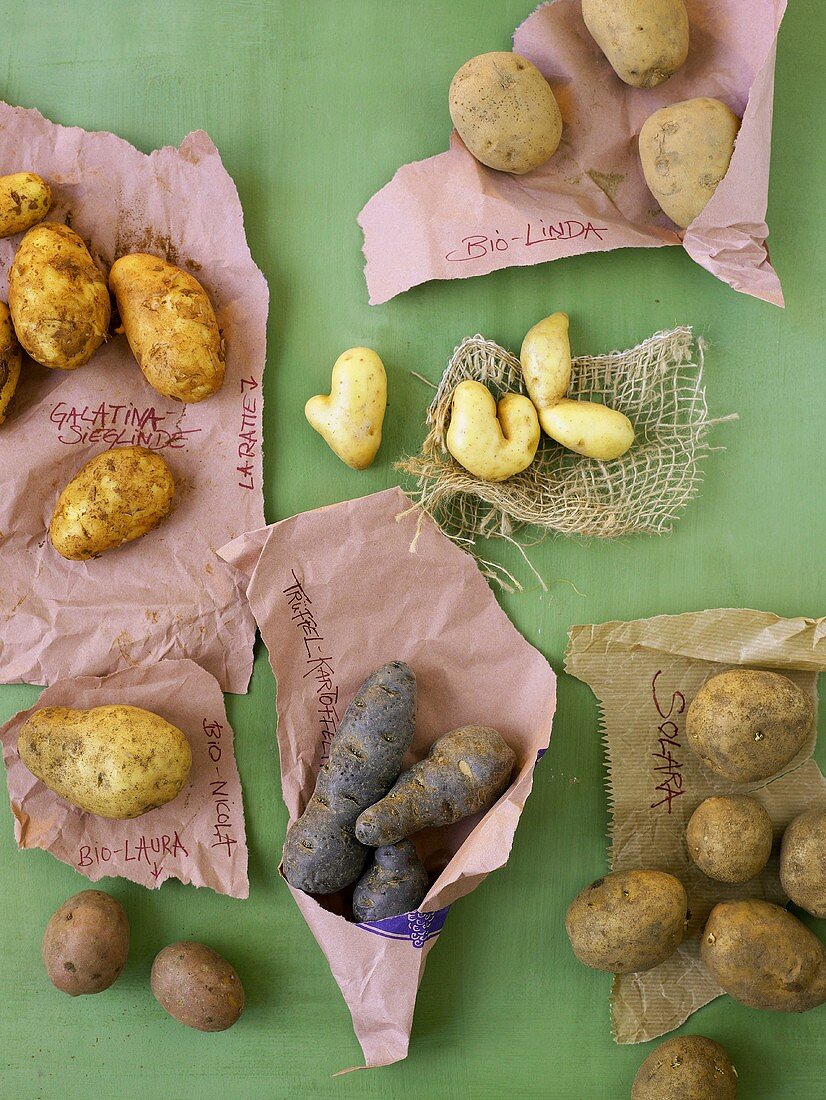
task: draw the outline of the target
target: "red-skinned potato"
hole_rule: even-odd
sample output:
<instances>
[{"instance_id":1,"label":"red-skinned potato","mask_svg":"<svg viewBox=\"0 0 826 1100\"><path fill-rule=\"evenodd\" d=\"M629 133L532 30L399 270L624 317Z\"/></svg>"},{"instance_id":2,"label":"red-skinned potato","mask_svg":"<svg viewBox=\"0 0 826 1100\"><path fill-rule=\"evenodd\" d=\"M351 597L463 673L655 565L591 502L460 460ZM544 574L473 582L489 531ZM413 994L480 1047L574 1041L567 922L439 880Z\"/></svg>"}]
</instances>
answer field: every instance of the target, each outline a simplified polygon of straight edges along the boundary
<instances>
[{"instance_id":1,"label":"red-skinned potato","mask_svg":"<svg viewBox=\"0 0 826 1100\"><path fill-rule=\"evenodd\" d=\"M160 1004L172 1017L188 1027L205 1032L225 1031L236 1023L244 1009L244 990L236 971L223 957L206 945L191 940L168 945L155 957L150 978L152 992Z\"/></svg>"},{"instance_id":2,"label":"red-skinned potato","mask_svg":"<svg viewBox=\"0 0 826 1100\"><path fill-rule=\"evenodd\" d=\"M119 902L101 890L86 890L68 899L49 919L42 941L42 956L49 979L56 988L72 996L100 993L114 983L126 963L129 947L129 921Z\"/></svg>"}]
</instances>

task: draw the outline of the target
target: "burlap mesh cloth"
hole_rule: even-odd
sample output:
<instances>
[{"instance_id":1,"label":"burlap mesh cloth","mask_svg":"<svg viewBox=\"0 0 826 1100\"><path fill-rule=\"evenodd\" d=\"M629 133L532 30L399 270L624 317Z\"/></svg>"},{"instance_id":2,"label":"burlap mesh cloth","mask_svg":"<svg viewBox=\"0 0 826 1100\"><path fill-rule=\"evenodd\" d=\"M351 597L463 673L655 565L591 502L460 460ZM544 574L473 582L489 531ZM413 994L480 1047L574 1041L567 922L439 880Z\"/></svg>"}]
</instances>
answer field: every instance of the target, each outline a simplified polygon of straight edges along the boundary
<instances>
[{"instance_id":1,"label":"burlap mesh cloth","mask_svg":"<svg viewBox=\"0 0 826 1100\"><path fill-rule=\"evenodd\" d=\"M600 400L628 415L636 430L636 442L622 458L608 462L585 458L568 450L543 435L537 455L530 468L502 483L485 482L471 475L452 458L445 445L453 391L460 381L471 378L486 384L497 399L506 392L525 392L518 358L479 335L464 340L454 351L427 413L429 432L418 455L404 459L398 467L417 478L417 488L410 494L450 537L472 549L477 536L511 538L518 529L533 528L521 534L519 543L536 542L548 532L612 539L633 532L660 534L669 531L678 515L698 493L702 479L701 461L711 449L707 438L712 425L721 421L710 419L702 379L703 349L688 326L658 333L631 350L574 359L569 397ZM496 580L502 579L490 562Z\"/></svg>"}]
</instances>

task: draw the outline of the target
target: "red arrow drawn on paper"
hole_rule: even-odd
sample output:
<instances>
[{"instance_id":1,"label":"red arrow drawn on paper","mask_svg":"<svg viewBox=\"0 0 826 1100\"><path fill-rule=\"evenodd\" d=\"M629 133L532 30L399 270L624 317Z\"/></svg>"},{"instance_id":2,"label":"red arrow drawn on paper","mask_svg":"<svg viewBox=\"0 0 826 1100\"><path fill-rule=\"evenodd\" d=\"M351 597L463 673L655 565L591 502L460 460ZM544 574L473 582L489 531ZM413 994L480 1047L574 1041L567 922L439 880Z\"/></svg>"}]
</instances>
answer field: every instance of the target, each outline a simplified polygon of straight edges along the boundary
<instances>
[{"instance_id":1,"label":"red arrow drawn on paper","mask_svg":"<svg viewBox=\"0 0 826 1100\"><path fill-rule=\"evenodd\" d=\"M157 880L160 876L162 872L163 868L158 866L157 862L153 862L153 870L150 872L155 879Z\"/></svg>"},{"instance_id":2,"label":"red arrow drawn on paper","mask_svg":"<svg viewBox=\"0 0 826 1100\"><path fill-rule=\"evenodd\" d=\"M258 383L253 377L248 379L241 379L241 393L245 392L247 388L254 389L258 388Z\"/></svg>"}]
</instances>

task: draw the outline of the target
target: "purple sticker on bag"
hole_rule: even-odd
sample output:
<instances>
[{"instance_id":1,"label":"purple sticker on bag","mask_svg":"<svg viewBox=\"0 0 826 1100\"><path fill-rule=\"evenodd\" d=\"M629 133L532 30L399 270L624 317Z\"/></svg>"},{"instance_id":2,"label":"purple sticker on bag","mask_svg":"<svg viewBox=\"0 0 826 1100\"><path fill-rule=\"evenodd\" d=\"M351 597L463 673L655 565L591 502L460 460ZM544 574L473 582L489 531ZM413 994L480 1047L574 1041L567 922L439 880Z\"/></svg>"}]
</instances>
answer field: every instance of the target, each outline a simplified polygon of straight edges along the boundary
<instances>
[{"instance_id":1,"label":"purple sticker on bag","mask_svg":"<svg viewBox=\"0 0 826 1100\"><path fill-rule=\"evenodd\" d=\"M448 906L433 912L423 912L416 910L397 916L371 922L360 922L357 926L368 932L386 938L401 940L409 939L414 948L421 949L427 941L438 935L444 925L450 907Z\"/></svg>"}]
</instances>

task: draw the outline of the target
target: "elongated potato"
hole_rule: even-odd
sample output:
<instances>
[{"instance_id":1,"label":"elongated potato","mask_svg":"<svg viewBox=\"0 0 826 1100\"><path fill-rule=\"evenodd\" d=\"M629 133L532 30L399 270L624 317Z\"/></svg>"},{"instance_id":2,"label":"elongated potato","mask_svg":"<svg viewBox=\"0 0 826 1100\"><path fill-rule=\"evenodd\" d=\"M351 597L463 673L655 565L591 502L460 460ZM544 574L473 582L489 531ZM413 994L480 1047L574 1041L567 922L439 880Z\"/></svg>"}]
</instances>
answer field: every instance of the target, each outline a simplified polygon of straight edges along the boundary
<instances>
[{"instance_id":1,"label":"elongated potato","mask_svg":"<svg viewBox=\"0 0 826 1100\"><path fill-rule=\"evenodd\" d=\"M130 347L148 383L162 395L190 403L206 399L221 388L225 373L225 349L212 304L206 291L194 277L181 269L152 255L136 253L123 256L114 263L110 271L109 286L115 296L124 332Z\"/></svg>"},{"instance_id":2,"label":"elongated potato","mask_svg":"<svg viewBox=\"0 0 826 1100\"><path fill-rule=\"evenodd\" d=\"M639 147L642 168L648 187L666 215L681 228L688 228L705 208L728 170L741 121L724 103L712 98L701 97L662 108L647 119L640 132Z\"/></svg>"},{"instance_id":3,"label":"elongated potato","mask_svg":"<svg viewBox=\"0 0 826 1100\"><path fill-rule=\"evenodd\" d=\"M0 302L0 425L5 421L7 411L16 391L20 375L21 365L21 349L14 332L8 307L5 303Z\"/></svg>"},{"instance_id":4,"label":"elongated potato","mask_svg":"<svg viewBox=\"0 0 826 1100\"><path fill-rule=\"evenodd\" d=\"M525 336L520 353L520 361L523 378L529 396L538 411L554 405L566 396L571 383L572 365L569 335L569 316L562 312L556 312L534 325Z\"/></svg>"},{"instance_id":5,"label":"elongated potato","mask_svg":"<svg viewBox=\"0 0 826 1100\"><path fill-rule=\"evenodd\" d=\"M321 435L336 455L352 469L363 470L371 465L381 445L383 421L387 404L387 380L384 366L379 356L369 348L357 347L344 352L336 361L332 370L330 395L316 395L305 404L305 415L311 427Z\"/></svg>"},{"instance_id":6,"label":"elongated potato","mask_svg":"<svg viewBox=\"0 0 826 1100\"><path fill-rule=\"evenodd\" d=\"M109 894L98 890L85 890L68 899L50 918L42 939L41 953L49 979L56 988L72 996L96 994L110 987L119 976L128 957L130 932L128 918L121 904Z\"/></svg>"},{"instance_id":7,"label":"elongated potato","mask_svg":"<svg viewBox=\"0 0 826 1100\"><path fill-rule=\"evenodd\" d=\"M554 94L541 72L529 61L511 52L493 52L474 57L462 66L452 80L449 95L450 114L455 127L470 153L483 164L500 171L519 175L527 173L545 163L555 152L561 139L563 126L562 117Z\"/></svg>"},{"instance_id":8,"label":"elongated potato","mask_svg":"<svg viewBox=\"0 0 826 1100\"><path fill-rule=\"evenodd\" d=\"M0 238L9 236L26 231L39 222L46 216L52 206L52 196L50 186L39 176L30 172L20 172L0 177Z\"/></svg>"},{"instance_id":9,"label":"elongated potato","mask_svg":"<svg viewBox=\"0 0 826 1100\"><path fill-rule=\"evenodd\" d=\"M689 21L683 0L582 0L582 13L587 28L617 74L626 84L641 88L652 88L665 82L685 63L689 48Z\"/></svg>"},{"instance_id":10,"label":"elongated potato","mask_svg":"<svg viewBox=\"0 0 826 1100\"><path fill-rule=\"evenodd\" d=\"M112 308L105 280L81 238L64 224L46 223L31 228L23 238L9 273L9 306L16 334L24 350L39 363L51 368L71 370L86 364L107 336Z\"/></svg>"},{"instance_id":11,"label":"elongated potato","mask_svg":"<svg viewBox=\"0 0 826 1100\"><path fill-rule=\"evenodd\" d=\"M451 454L468 472L481 479L493 482L504 481L527 468L534 459L540 441L540 429L536 410L529 399L519 394L506 394L497 404L486 386L474 380L464 380L457 385L453 393L450 423L445 443Z\"/></svg>"},{"instance_id":12,"label":"elongated potato","mask_svg":"<svg viewBox=\"0 0 826 1100\"><path fill-rule=\"evenodd\" d=\"M152 712L131 706L115 704L84 710L52 706L34 712L21 729L18 738L18 753L25 766L52 791L79 808L102 817L117 819L132 819L169 802L179 794L188 779L192 761L188 740L180 730Z\"/></svg>"},{"instance_id":13,"label":"elongated potato","mask_svg":"<svg viewBox=\"0 0 826 1100\"><path fill-rule=\"evenodd\" d=\"M52 545L66 559L78 561L86 560L144 535L158 525L170 512L174 496L174 481L168 465L160 455L142 447L118 447L98 455L85 464L60 494L50 523L49 532Z\"/></svg>"},{"instance_id":14,"label":"elongated potato","mask_svg":"<svg viewBox=\"0 0 826 1100\"><path fill-rule=\"evenodd\" d=\"M628 418L620 411L595 402L571 400L566 398L547 409L540 410L539 419L541 427L547 434L568 449L584 456L603 461L610 461L623 455L633 444L635 435L633 426Z\"/></svg>"}]
</instances>

